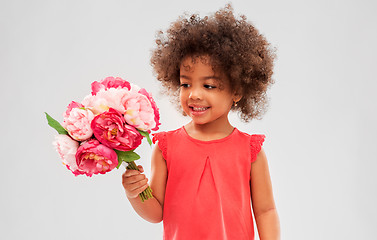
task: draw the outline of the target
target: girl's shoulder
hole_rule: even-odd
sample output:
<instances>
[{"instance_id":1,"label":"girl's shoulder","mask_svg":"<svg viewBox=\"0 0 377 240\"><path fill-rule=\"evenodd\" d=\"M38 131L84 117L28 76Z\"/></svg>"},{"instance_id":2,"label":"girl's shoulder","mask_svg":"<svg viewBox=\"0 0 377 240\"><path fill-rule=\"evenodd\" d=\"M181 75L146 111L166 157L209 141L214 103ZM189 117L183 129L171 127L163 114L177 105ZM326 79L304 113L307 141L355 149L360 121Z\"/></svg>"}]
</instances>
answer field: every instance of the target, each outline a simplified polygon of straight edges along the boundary
<instances>
[{"instance_id":1,"label":"girl's shoulder","mask_svg":"<svg viewBox=\"0 0 377 240\"><path fill-rule=\"evenodd\" d=\"M153 139L154 143L156 141L162 140L162 138L166 138L167 135L180 134L182 133L183 127L181 127L179 128L174 130L162 131L155 133L152 134L154 141Z\"/></svg>"},{"instance_id":2,"label":"girl's shoulder","mask_svg":"<svg viewBox=\"0 0 377 240\"><path fill-rule=\"evenodd\" d=\"M234 128L234 130L231 135L226 138L234 136L246 141L250 141L250 143L263 143L265 136L264 134L251 134L242 131L237 128ZM152 134L154 143L157 141L162 141L166 140L167 136L171 137L172 136L187 136L187 134L183 126L181 127L173 130L163 131L156 133Z\"/></svg>"},{"instance_id":3,"label":"girl's shoulder","mask_svg":"<svg viewBox=\"0 0 377 240\"><path fill-rule=\"evenodd\" d=\"M167 158L168 138L171 138L171 136L177 136L181 134L182 134L183 128L183 127L177 129L168 131L163 131L151 134L153 135L152 140L153 144L157 144L158 147L161 151L164 159L168 159Z\"/></svg>"},{"instance_id":4,"label":"girl's shoulder","mask_svg":"<svg viewBox=\"0 0 377 240\"><path fill-rule=\"evenodd\" d=\"M250 134L237 129L240 134L241 135L246 138L250 139L250 142L258 142L262 141L263 144L263 142L266 137L264 134Z\"/></svg>"},{"instance_id":5,"label":"girl's shoulder","mask_svg":"<svg viewBox=\"0 0 377 240\"><path fill-rule=\"evenodd\" d=\"M154 145L157 141L160 148L162 148L160 147L166 148L166 145L167 137L173 135L182 134L183 127L173 130L166 131L162 131L155 133L152 134L152 141Z\"/></svg>"},{"instance_id":6,"label":"girl's shoulder","mask_svg":"<svg viewBox=\"0 0 377 240\"><path fill-rule=\"evenodd\" d=\"M238 130L239 132L248 143L251 155L251 160L253 163L256 159L258 154L261 150L266 137L264 134L250 134Z\"/></svg>"}]
</instances>

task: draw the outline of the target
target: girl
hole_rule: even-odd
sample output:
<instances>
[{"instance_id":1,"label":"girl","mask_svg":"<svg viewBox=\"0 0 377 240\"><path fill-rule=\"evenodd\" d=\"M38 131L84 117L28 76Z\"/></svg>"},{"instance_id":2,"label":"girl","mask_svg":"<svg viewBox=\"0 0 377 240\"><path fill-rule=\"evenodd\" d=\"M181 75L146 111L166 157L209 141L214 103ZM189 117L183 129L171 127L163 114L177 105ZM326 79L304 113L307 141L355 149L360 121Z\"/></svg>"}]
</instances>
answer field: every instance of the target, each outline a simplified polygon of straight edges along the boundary
<instances>
[{"instance_id":1,"label":"girl","mask_svg":"<svg viewBox=\"0 0 377 240\"><path fill-rule=\"evenodd\" d=\"M266 90L273 82L271 78L274 55L265 39L243 15L240 20L234 17L231 6L229 5L209 17L201 18L196 14L187 18L183 17L173 23L167 33L160 32L156 42L157 46L152 55L151 62L159 80L171 95L177 99L183 112L191 118L191 122L176 130L155 134L153 142L158 142L152 154L150 186L155 197L142 203L138 196L148 185L148 180L143 173L143 168L139 166L140 171L128 170L123 174L123 184L128 198L136 212L147 221L157 223L163 220L164 228L164 240L190 240L255 239L251 206L254 213L260 239L280 239L279 222L274 201L266 156L262 148L265 136L243 133L229 123L228 114L231 110L239 111L242 119L247 121L261 116L266 105Z\"/></svg>"}]
</instances>

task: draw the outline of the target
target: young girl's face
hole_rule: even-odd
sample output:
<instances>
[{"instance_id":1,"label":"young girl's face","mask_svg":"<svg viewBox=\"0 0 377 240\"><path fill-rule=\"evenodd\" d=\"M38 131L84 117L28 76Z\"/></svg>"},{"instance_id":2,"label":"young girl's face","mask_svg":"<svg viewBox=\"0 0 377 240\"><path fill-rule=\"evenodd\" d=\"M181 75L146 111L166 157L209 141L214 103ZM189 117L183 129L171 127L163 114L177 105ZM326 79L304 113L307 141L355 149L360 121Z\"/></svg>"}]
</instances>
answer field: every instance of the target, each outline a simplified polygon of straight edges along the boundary
<instances>
[{"instance_id":1,"label":"young girl's face","mask_svg":"<svg viewBox=\"0 0 377 240\"><path fill-rule=\"evenodd\" d=\"M194 64L191 57L184 58L180 67L180 99L181 105L185 113L190 116L195 124L205 124L217 122L221 123L223 121L228 122L228 114L234 102L239 100L231 91L228 80L221 71L214 71L211 65L207 64L209 59L208 57L196 58ZM203 58L204 64L202 61Z\"/></svg>"}]
</instances>

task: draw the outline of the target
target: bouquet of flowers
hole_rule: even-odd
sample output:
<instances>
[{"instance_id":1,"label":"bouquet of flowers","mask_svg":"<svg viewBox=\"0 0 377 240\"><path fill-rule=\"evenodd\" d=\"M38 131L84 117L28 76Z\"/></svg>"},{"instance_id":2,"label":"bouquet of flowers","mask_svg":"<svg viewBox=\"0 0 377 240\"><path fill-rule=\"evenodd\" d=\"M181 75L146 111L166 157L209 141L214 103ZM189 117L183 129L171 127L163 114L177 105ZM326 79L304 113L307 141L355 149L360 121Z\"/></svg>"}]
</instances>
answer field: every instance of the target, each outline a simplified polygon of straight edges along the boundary
<instances>
[{"instance_id":1,"label":"bouquet of flowers","mask_svg":"<svg viewBox=\"0 0 377 240\"><path fill-rule=\"evenodd\" d=\"M143 138L146 138L149 144L152 144L149 134L151 130L156 131L159 127L159 112L155 102L150 94L146 90L118 77L108 77L99 82L95 81L91 84L92 93L85 97L81 103L73 101L69 104L63 115L64 118L61 124L46 113L46 117L50 126L57 130L58 134L53 143L62 160L63 164L76 176L81 175L85 175L90 177L94 174L104 174L120 166L124 162L128 163L127 169L139 170L134 161L141 157L133 151L141 144ZM149 187L139 195L143 202L148 199L153 197L151 189Z\"/></svg>"}]
</instances>

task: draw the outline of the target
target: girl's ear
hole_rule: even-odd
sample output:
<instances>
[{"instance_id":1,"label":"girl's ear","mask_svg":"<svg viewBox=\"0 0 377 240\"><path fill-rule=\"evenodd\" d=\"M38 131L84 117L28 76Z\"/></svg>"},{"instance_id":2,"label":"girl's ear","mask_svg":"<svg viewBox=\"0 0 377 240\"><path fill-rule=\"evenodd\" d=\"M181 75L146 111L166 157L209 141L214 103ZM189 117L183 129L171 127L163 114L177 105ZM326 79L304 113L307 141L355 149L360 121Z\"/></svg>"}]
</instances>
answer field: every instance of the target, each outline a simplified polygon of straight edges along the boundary
<instances>
[{"instance_id":1,"label":"girl's ear","mask_svg":"<svg viewBox=\"0 0 377 240\"><path fill-rule=\"evenodd\" d=\"M236 107L237 107L237 103L241 100L242 96L240 95L234 95L233 100L233 106Z\"/></svg>"},{"instance_id":2,"label":"girl's ear","mask_svg":"<svg viewBox=\"0 0 377 240\"><path fill-rule=\"evenodd\" d=\"M241 100L242 96L241 94L235 93L233 97L233 101L237 103L238 102Z\"/></svg>"}]
</instances>

